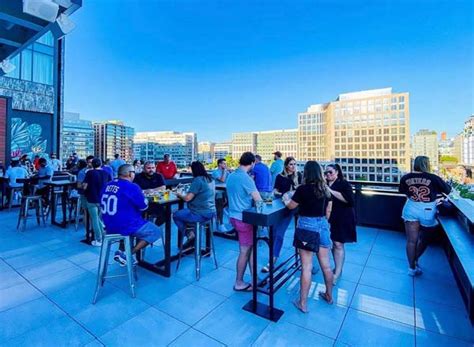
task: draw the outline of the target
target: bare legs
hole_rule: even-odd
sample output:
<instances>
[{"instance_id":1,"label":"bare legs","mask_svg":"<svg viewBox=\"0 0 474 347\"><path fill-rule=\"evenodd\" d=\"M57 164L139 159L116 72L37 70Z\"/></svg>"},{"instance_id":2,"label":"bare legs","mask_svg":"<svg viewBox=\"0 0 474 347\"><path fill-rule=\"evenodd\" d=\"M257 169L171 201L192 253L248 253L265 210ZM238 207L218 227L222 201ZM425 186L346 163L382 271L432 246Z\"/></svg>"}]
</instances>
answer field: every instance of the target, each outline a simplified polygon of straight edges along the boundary
<instances>
[{"instance_id":1,"label":"bare legs","mask_svg":"<svg viewBox=\"0 0 474 347\"><path fill-rule=\"evenodd\" d=\"M342 272L343 267L345 258L345 254L344 243L343 243L335 241L333 243L333 247L332 252L335 264L334 279L335 282L340 276Z\"/></svg>"},{"instance_id":2,"label":"bare legs","mask_svg":"<svg viewBox=\"0 0 474 347\"><path fill-rule=\"evenodd\" d=\"M323 293L324 298L328 303L332 303L333 300L332 297L333 281L334 283L333 273L330 265L329 248L319 247L319 251L317 255L318 261L320 265L321 270L322 270L325 283L326 290L324 294Z\"/></svg>"},{"instance_id":3,"label":"bare legs","mask_svg":"<svg viewBox=\"0 0 474 347\"><path fill-rule=\"evenodd\" d=\"M419 222L405 222L405 227L407 238L406 252L409 264L410 269L414 270L416 266L417 254L417 245L419 237L420 226Z\"/></svg>"},{"instance_id":4,"label":"bare legs","mask_svg":"<svg viewBox=\"0 0 474 347\"><path fill-rule=\"evenodd\" d=\"M236 266L237 271L235 284L234 285L234 289L239 290L244 289L250 285L243 281L243 277L248 263L249 264L250 271L252 275L252 266L253 262L252 255L252 246L246 246L240 245L240 251Z\"/></svg>"}]
</instances>

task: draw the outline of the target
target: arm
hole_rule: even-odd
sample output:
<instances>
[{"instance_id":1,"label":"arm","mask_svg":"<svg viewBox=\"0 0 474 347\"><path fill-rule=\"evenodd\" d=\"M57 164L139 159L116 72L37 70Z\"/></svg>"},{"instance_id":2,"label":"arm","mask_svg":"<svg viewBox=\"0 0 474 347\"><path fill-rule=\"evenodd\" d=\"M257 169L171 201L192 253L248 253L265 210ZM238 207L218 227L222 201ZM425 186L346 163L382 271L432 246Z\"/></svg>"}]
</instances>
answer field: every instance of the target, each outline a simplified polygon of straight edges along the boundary
<instances>
[{"instance_id":1,"label":"arm","mask_svg":"<svg viewBox=\"0 0 474 347\"><path fill-rule=\"evenodd\" d=\"M327 206L326 209L326 218L329 219L331 214L332 206L332 201L329 201Z\"/></svg>"},{"instance_id":2,"label":"arm","mask_svg":"<svg viewBox=\"0 0 474 347\"><path fill-rule=\"evenodd\" d=\"M292 210L298 207L299 205L299 204L291 199L287 200L283 200L283 201L285 205L288 209Z\"/></svg>"},{"instance_id":3,"label":"arm","mask_svg":"<svg viewBox=\"0 0 474 347\"><path fill-rule=\"evenodd\" d=\"M260 201L262 201L262 199L259 192L257 191L255 191L251 193L252 198L255 202Z\"/></svg>"},{"instance_id":4,"label":"arm","mask_svg":"<svg viewBox=\"0 0 474 347\"><path fill-rule=\"evenodd\" d=\"M187 195L182 195L177 193L177 195L178 197L186 202L188 202L194 199L195 195L194 194L189 192L189 193L185 194Z\"/></svg>"},{"instance_id":5,"label":"arm","mask_svg":"<svg viewBox=\"0 0 474 347\"><path fill-rule=\"evenodd\" d=\"M330 187L328 188L332 196L333 196L337 199L345 203L349 203L348 202L340 192L333 190ZM332 202L331 203L332 205Z\"/></svg>"}]
</instances>

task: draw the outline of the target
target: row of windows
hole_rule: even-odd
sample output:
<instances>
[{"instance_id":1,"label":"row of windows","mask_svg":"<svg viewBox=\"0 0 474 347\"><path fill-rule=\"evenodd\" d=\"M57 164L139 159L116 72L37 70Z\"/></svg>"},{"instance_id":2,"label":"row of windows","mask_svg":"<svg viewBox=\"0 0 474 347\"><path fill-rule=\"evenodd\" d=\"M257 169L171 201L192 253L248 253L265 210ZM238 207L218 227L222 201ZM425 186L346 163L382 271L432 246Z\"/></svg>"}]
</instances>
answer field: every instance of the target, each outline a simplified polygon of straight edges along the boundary
<instances>
[{"instance_id":1,"label":"row of windows","mask_svg":"<svg viewBox=\"0 0 474 347\"><path fill-rule=\"evenodd\" d=\"M358 107L370 105L377 105L395 103L400 102L398 103L403 103L405 102L405 98L403 95L398 97L394 96L390 98L386 97L382 99L383 98L364 100L358 100L351 102L344 102L336 103L335 109L343 108Z\"/></svg>"},{"instance_id":2,"label":"row of windows","mask_svg":"<svg viewBox=\"0 0 474 347\"><path fill-rule=\"evenodd\" d=\"M344 145L346 144L340 145L335 145L335 149L336 151L341 150L372 150L379 149L377 150L386 149L384 150L392 149L405 149L405 143L399 143L396 142L392 143L379 143L373 144L375 143L361 144L357 144L351 145L353 144ZM436 152L433 153L437 153L437 150Z\"/></svg>"}]
</instances>

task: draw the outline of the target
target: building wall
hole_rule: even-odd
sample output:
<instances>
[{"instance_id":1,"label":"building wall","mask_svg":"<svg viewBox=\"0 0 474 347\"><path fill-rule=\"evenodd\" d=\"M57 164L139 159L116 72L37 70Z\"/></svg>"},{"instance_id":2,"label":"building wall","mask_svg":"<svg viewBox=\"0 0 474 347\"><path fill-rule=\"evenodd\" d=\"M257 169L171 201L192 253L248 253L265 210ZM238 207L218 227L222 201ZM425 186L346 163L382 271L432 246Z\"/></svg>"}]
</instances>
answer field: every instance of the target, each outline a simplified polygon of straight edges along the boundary
<instances>
[{"instance_id":1,"label":"building wall","mask_svg":"<svg viewBox=\"0 0 474 347\"><path fill-rule=\"evenodd\" d=\"M429 157L431 166L436 171L439 167L438 141L438 140L436 131L431 131L424 129L419 131L413 136L412 149L412 157L413 159L420 155Z\"/></svg>"},{"instance_id":2,"label":"building wall","mask_svg":"<svg viewBox=\"0 0 474 347\"><path fill-rule=\"evenodd\" d=\"M214 147L214 160L218 160L219 159L224 158L229 155L232 155L232 143L230 142L224 142L222 143L216 143Z\"/></svg>"},{"instance_id":3,"label":"building wall","mask_svg":"<svg viewBox=\"0 0 474 347\"><path fill-rule=\"evenodd\" d=\"M243 152L250 152L255 153L256 149L257 139L257 135L253 132L245 132L241 133L232 133L232 157L235 159L239 159Z\"/></svg>"},{"instance_id":4,"label":"building wall","mask_svg":"<svg viewBox=\"0 0 474 347\"><path fill-rule=\"evenodd\" d=\"M130 162L134 159L133 146L134 129L128 126L125 126L121 121L106 121L108 122L93 123L94 131L94 140L95 156L105 160L106 159L113 159L115 154L120 154L121 157L128 162Z\"/></svg>"},{"instance_id":5,"label":"building wall","mask_svg":"<svg viewBox=\"0 0 474 347\"><path fill-rule=\"evenodd\" d=\"M5 98L0 98L0 159L4 164L6 161L7 139L7 99Z\"/></svg>"},{"instance_id":6,"label":"building wall","mask_svg":"<svg viewBox=\"0 0 474 347\"><path fill-rule=\"evenodd\" d=\"M297 153L297 143L298 133L297 129L290 129L286 130L280 130L270 131L256 132L256 153L262 156L263 161L272 161L274 157L273 153L276 151L280 151L283 155L284 158L289 156L296 157Z\"/></svg>"},{"instance_id":7,"label":"building wall","mask_svg":"<svg viewBox=\"0 0 474 347\"><path fill-rule=\"evenodd\" d=\"M76 152L79 158L84 158L95 153L94 148L94 129L91 121L80 119L80 115L77 113L65 112L64 115L62 135L61 157L64 162L72 153Z\"/></svg>"},{"instance_id":8,"label":"building wall","mask_svg":"<svg viewBox=\"0 0 474 347\"><path fill-rule=\"evenodd\" d=\"M465 122L463 133L463 148L462 152L463 158L463 163L467 165L474 165L474 115L470 115L472 116Z\"/></svg>"}]
</instances>

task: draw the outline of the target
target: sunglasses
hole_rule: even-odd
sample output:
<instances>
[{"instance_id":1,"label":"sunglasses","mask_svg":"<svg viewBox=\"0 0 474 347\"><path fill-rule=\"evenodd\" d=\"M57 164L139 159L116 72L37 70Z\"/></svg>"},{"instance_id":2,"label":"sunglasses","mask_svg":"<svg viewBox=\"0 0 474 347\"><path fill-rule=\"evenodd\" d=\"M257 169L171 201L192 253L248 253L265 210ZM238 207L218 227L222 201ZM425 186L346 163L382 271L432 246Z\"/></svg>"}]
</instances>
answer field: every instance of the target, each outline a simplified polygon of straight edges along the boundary
<instances>
[{"instance_id":1,"label":"sunglasses","mask_svg":"<svg viewBox=\"0 0 474 347\"><path fill-rule=\"evenodd\" d=\"M324 174L326 175L330 174L334 174L336 172L332 171L325 171Z\"/></svg>"},{"instance_id":2,"label":"sunglasses","mask_svg":"<svg viewBox=\"0 0 474 347\"><path fill-rule=\"evenodd\" d=\"M295 163L289 163L288 166L294 166L297 164Z\"/></svg>"}]
</instances>

